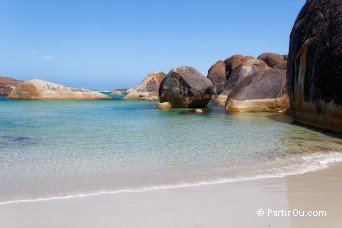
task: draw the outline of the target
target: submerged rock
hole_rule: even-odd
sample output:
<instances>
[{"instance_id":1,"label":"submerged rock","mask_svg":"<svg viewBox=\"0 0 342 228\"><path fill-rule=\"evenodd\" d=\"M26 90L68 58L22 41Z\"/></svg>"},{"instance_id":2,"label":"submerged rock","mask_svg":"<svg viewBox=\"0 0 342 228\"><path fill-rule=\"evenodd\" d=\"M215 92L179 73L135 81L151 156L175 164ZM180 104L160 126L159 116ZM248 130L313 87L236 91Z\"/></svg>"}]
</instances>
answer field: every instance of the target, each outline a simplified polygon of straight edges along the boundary
<instances>
[{"instance_id":1,"label":"submerged rock","mask_svg":"<svg viewBox=\"0 0 342 228\"><path fill-rule=\"evenodd\" d=\"M156 106L154 107L161 109L163 109L172 108L171 104L168 102L164 102L156 104Z\"/></svg>"},{"instance_id":2,"label":"submerged rock","mask_svg":"<svg viewBox=\"0 0 342 228\"><path fill-rule=\"evenodd\" d=\"M41 80L33 80L27 81L21 84L17 87L9 94L8 98L19 99L25 99L46 100L44 99L51 100L87 100L106 99L110 97L98 92L81 89L72 88L70 87Z\"/></svg>"},{"instance_id":3,"label":"submerged rock","mask_svg":"<svg viewBox=\"0 0 342 228\"><path fill-rule=\"evenodd\" d=\"M164 79L161 84L159 90L159 94L160 102L168 102L174 107L205 107L210 100L213 93L213 85L211 81L200 73L194 68L186 66L181 67L177 67L172 69Z\"/></svg>"},{"instance_id":4,"label":"submerged rock","mask_svg":"<svg viewBox=\"0 0 342 228\"><path fill-rule=\"evenodd\" d=\"M155 72L150 74L146 77L144 79L139 85L131 89L127 90L127 94L124 98L124 99L131 100L158 100L159 98L159 93L158 95L160 84L165 77L166 75L162 72Z\"/></svg>"},{"instance_id":5,"label":"submerged rock","mask_svg":"<svg viewBox=\"0 0 342 228\"><path fill-rule=\"evenodd\" d=\"M287 86L294 120L309 125L342 133L342 0L336 0L325 1L317 0L307 0L296 20L291 33L287 73Z\"/></svg>"},{"instance_id":6,"label":"submerged rock","mask_svg":"<svg viewBox=\"0 0 342 228\"><path fill-rule=\"evenodd\" d=\"M1 76L0 77L0 96L7 96L18 86L24 82L25 81L17 80L12 78Z\"/></svg>"},{"instance_id":7,"label":"submerged rock","mask_svg":"<svg viewBox=\"0 0 342 228\"><path fill-rule=\"evenodd\" d=\"M282 70L274 69L268 69L257 72L245 78L239 82L230 94L227 101L226 105L226 109L231 112L267 112L284 111L289 108L289 104L288 97L286 91L286 71Z\"/></svg>"}]
</instances>

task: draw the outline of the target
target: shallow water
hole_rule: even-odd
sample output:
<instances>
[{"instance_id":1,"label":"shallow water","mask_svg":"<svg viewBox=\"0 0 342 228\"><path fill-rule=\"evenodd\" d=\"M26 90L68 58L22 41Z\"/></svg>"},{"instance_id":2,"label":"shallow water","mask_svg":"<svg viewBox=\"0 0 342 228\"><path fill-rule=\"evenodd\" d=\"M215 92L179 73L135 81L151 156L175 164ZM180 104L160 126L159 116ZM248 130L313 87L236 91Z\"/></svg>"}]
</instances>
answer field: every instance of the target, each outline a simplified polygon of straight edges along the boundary
<instances>
[{"instance_id":1,"label":"shallow water","mask_svg":"<svg viewBox=\"0 0 342 228\"><path fill-rule=\"evenodd\" d=\"M114 100L86 101L21 101L4 99L0 101L0 204L28 200L70 197L122 191L138 191L152 189L237 181L299 174L324 168L335 162L342 161L342 139L288 123L290 119L282 114L266 113L255 113L229 114L221 107L212 104L202 113L197 113L190 109L159 110L153 107L156 102L122 100L120 96Z\"/></svg>"}]
</instances>

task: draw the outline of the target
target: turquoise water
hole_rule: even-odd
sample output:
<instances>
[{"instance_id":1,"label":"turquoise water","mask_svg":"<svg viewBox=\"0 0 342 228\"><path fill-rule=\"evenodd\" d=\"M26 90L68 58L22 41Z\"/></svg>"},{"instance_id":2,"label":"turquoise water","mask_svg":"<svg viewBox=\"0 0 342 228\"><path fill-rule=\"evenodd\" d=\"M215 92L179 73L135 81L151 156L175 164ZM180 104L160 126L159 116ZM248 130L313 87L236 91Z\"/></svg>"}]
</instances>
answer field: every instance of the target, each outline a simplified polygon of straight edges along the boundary
<instances>
[{"instance_id":1,"label":"turquoise water","mask_svg":"<svg viewBox=\"0 0 342 228\"><path fill-rule=\"evenodd\" d=\"M154 108L156 102L144 101L127 101L118 97L112 100L86 101L34 101L0 100L0 204L30 200L38 200L73 197L124 191L141 191L151 189L166 188L238 181L254 179L294 175L328 167L332 163L342 161L342 139L288 123L290 119L282 114L267 113L237 114L229 114L223 108L211 103L204 113L197 113L191 109L182 109L162 110Z\"/></svg>"}]
</instances>

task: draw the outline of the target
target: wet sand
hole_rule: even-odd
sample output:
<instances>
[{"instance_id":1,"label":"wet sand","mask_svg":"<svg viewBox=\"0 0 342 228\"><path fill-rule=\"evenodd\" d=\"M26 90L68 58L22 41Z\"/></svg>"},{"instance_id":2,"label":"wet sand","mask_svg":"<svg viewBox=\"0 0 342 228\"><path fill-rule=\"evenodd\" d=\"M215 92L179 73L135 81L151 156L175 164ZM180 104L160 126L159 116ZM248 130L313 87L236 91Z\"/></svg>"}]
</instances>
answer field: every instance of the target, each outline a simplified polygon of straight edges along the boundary
<instances>
[{"instance_id":1,"label":"wet sand","mask_svg":"<svg viewBox=\"0 0 342 228\"><path fill-rule=\"evenodd\" d=\"M27 228L50 227L103 227L230 227L341 227L342 221L342 164L338 163L327 169L310 173L282 178L264 179L224 184L219 184L196 187L188 187L175 189L157 190L135 193L121 193L88 197L40 202L17 203L0 206L0 227L9 228L23 227ZM311 211L326 210L327 217L316 217L282 216L281 211L291 211L295 209L306 212ZM268 215L268 209L278 211L278 216ZM261 216L256 215L258 209L264 210L265 214Z\"/></svg>"}]
</instances>

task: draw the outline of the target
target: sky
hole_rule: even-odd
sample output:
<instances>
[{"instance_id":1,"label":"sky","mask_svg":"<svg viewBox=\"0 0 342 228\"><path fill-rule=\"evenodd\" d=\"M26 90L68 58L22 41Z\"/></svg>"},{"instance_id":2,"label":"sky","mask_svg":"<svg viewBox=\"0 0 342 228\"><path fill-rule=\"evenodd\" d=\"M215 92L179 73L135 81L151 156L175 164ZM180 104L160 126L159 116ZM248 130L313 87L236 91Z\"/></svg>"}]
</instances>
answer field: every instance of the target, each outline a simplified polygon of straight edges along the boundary
<instances>
[{"instance_id":1,"label":"sky","mask_svg":"<svg viewBox=\"0 0 342 228\"><path fill-rule=\"evenodd\" d=\"M138 84L151 72L160 71L167 73L175 66L193 66L206 76L209 68L216 62L237 53L256 57L263 52L288 53L289 38L295 19L306 0L217 0L171 0L167 1L159 0L58 0L0 0L0 75L24 80L41 79L78 88L110 90L120 88L128 88Z\"/></svg>"}]
</instances>

